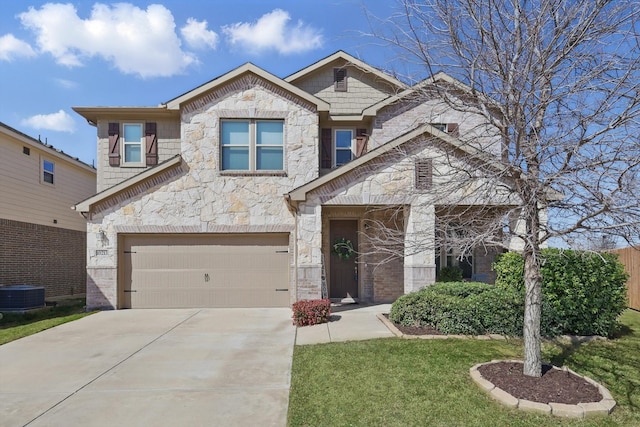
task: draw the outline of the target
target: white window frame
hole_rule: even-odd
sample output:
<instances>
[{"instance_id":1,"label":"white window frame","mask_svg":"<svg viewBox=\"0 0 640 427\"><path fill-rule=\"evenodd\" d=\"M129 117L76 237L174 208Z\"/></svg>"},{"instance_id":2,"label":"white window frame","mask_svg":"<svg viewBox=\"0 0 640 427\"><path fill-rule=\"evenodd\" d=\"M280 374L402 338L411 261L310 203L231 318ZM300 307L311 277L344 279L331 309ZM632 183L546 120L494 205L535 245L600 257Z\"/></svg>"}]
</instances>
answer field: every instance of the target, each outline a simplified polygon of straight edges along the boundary
<instances>
[{"instance_id":1,"label":"white window frame","mask_svg":"<svg viewBox=\"0 0 640 427\"><path fill-rule=\"evenodd\" d=\"M234 173L254 173L258 174L263 173L284 172L286 163L285 152L286 128L284 119L222 119L220 122L220 156L219 167L221 172ZM223 149L226 147L248 147L245 145L238 145L224 144L222 133L222 122L235 122L248 123L249 132L248 153L249 157L248 162L248 169L236 169L224 168L223 161ZM282 145L264 144L257 145L257 128L259 122L276 122L282 124ZM282 149L282 169L257 169L257 153L259 147L265 148L274 147L278 147Z\"/></svg>"},{"instance_id":2,"label":"white window frame","mask_svg":"<svg viewBox=\"0 0 640 427\"><path fill-rule=\"evenodd\" d=\"M332 163L334 168L341 166L354 160L355 158L355 147L356 141L355 137L356 133L355 129L351 128L337 128L333 130L332 153ZM351 136L351 143L349 148L345 147L337 147L337 138L338 132L350 132ZM347 151L348 149L351 153L351 159L346 163L338 164L338 157L337 155L338 151Z\"/></svg>"},{"instance_id":3,"label":"white window frame","mask_svg":"<svg viewBox=\"0 0 640 427\"><path fill-rule=\"evenodd\" d=\"M55 186L56 182L55 169L55 162L46 158L41 158L40 167L40 180L43 184ZM51 171L45 170L45 163L49 163L52 167ZM44 178L47 174L51 176L51 183Z\"/></svg>"},{"instance_id":4,"label":"white window frame","mask_svg":"<svg viewBox=\"0 0 640 427\"><path fill-rule=\"evenodd\" d=\"M142 166L146 166L146 160L145 153L146 149L145 145L145 128L143 123L137 123L132 122L132 123L122 123L121 146L121 155L122 161L121 166L132 166L137 167ZM125 138L125 126L139 126L140 128L141 137L140 141L127 141ZM127 161L126 154L126 147L129 145L140 145L140 161L138 162Z\"/></svg>"}]
</instances>

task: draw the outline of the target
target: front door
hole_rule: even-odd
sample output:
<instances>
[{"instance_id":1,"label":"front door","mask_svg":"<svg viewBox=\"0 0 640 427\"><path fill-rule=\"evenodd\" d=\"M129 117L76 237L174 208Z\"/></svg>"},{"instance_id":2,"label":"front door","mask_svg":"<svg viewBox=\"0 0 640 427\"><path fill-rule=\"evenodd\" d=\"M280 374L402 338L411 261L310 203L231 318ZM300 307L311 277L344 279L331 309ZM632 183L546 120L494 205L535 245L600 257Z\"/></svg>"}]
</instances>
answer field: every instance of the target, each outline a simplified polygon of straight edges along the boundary
<instances>
[{"instance_id":1,"label":"front door","mask_svg":"<svg viewBox=\"0 0 640 427\"><path fill-rule=\"evenodd\" d=\"M358 224L358 220L330 220L330 289L329 293L331 298L341 299L346 298L358 298L358 269L356 261L357 260L358 236L357 230ZM338 244L338 249L342 255L338 254L334 248L334 244ZM351 253L348 241L356 253Z\"/></svg>"}]
</instances>

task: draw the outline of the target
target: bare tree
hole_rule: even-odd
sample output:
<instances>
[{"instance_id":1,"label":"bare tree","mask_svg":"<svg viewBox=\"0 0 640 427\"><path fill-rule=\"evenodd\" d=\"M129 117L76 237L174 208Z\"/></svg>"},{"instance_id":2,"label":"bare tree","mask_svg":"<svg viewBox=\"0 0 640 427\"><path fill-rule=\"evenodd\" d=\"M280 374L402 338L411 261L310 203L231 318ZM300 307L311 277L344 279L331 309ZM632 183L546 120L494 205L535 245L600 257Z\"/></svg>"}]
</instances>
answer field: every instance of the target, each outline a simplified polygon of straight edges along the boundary
<instances>
[{"instance_id":1,"label":"bare tree","mask_svg":"<svg viewBox=\"0 0 640 427\"><path fill-rule=\"evenodd\" d=\"M635 245L640 235L640 135L640 42L638 21L640 4L633 0L606 1L542 0L399 0L399 12L387 20L372 20L373 36L395 47L400 54L397 62L425 77L444 72L464 85L444 78L427 80L413 95L417 102L439 98L453 111L484 119L471 131L461 132L453 144L443 144L449 135L432 132L437 138L426 141L441 148L438 161L434 160L433 201L441 228L454 228L454 232L443 231L443 241L464 253L477 246L508 245L504 242L520 239L525 268L524 374L541 377L541 249L550 239L571 238L584 234L609 236ZM380 248L394 235L394 231L380 232ZM439 245L434 239L417 240L415 245ZM491 141L498 141L499 150L491 149ZM491 203L498 193L503 200ZM439 172L436 165L448 165Z\"/></svg>"}]
</instances>

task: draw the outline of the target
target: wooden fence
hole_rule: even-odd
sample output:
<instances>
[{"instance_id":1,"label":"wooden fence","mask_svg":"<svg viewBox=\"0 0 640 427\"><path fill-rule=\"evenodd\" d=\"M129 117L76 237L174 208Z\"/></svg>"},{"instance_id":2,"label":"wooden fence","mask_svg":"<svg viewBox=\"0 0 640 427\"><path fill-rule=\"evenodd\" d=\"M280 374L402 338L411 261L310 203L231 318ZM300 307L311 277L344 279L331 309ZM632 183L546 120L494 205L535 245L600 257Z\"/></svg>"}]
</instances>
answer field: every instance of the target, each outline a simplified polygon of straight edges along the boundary
<instances>
[{"instance_id":1,"label":"wooden fence","mask_svg":"<svg viewBox=\"0 0 640 427\"><path fill-rule=\"evenodd\" d=\"M629 307L640 311L640 248L636 248L628 247L629 248L617 249L610 252L612 252L619 255L619 258L622 264L624 264L626 272L630 275L627 285L627 290L629 302Z\"/></svg>"}]
</instances>

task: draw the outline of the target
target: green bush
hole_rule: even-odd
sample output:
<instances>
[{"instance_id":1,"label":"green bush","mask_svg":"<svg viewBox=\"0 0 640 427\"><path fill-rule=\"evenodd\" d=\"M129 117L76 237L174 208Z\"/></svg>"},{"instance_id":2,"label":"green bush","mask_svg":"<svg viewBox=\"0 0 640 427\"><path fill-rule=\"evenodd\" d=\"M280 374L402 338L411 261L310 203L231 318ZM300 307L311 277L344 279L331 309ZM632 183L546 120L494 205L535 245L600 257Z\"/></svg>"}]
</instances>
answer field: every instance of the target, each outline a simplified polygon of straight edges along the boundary
<instances>
[{"instance_id":1,"label":"green bush","mask_svg":"<svg viewBox=\"0 0 640 427\"><path fill-rule=\"evenodd\" d=\"M442 267L439 272L437 279L437 282L457 282L462 281L463 277L463 272L461 268L457 266L448 266L446 267Z\"/></svg>"},{"instance_id":2,"label":"green bush","mask_svg":"<svg viewBox=\"0 0 640 427\"><path fill-rule=\"evenodd\" d=\"M581 335L611 335L617 327L617 318L627 306L626 295L626 285L627 276L622 265L614 254L604 253L600 254L558 249L543 249L542 254L543 300L541 328L545 331ZM497 274L496 285L502 288L524 292L524 264L522 256L516 253L505 253L493 265Z\"/></svg>"},{"instance_id":3,"label":"green bush","mask_svg":"<svg viewBox=\"0 0 640 427\"><path fill-rule=\"evenodd\" d=\"M522 334L523 320L523 298L522 293L505 288L500 288L484 283L474 283L452 282L450 283L438 283L417 292L401 296L392 306L390 317L392 321L406 326L413 325L430 325L447 334L461 334L474 335L492 333L518 336Z\"/></svg>"}]
</instances>

